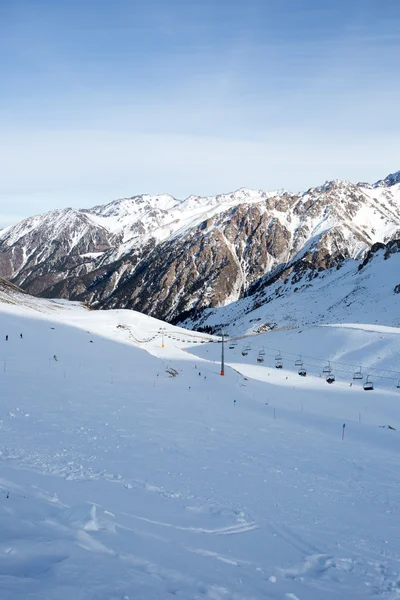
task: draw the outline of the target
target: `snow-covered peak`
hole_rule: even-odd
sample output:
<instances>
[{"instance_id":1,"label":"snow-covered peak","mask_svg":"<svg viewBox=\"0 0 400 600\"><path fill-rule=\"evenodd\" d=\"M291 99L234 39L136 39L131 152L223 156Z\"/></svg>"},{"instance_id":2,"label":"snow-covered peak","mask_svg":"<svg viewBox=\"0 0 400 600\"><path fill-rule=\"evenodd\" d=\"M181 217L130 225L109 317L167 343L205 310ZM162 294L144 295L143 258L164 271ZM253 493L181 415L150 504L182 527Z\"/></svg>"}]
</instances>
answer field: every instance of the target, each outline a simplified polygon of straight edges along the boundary
<instances>
[{"instance_id":1,"label":"snow-covered peak","mask_svg":"<svg viewBox=\"0 0 400 600\"><path fill-rule=\"evenodd\" d=\"M52 236L56 235L63 229L69 226L73 227L76 223L77 218L82 217L82 210L71 208L57 209L40 215L36 215L25 219L13 226L10 226L0 231L0 240L7 240L7 244L14 244L20 239L31 233L37 229L42 228L46 229Z\"/></svg>"},{"instance_id":2,"label":"snow-covered peak","mask_svg":"<svg viewBox=\"0 0 400 600\"><path fill-rule=\"evenodd\" d=\"M112 217L121 218L129 216L133 216L143 214L149 210L155 208L159 210L169 210L178 204L180 202L169 194L153 195L143 194L128 198L124 198L113 201L105 205L95 206L87 212L108 217Z\"/></svg>"},{"instance_id":3,"label":"snow-covered peak","mask_svg":"<svg viewBox=\"0 0 400 600\"><path fill-rule=\"evenodd\" d=\"M385 179L381 180L380 180L374 184L373 185L374 188L383 187L390 187L399 183L400 183L400 171L396 172L388 175Z\"/></svg>"},{"instance_id":4,"label":"snow-covered peak","mask_svg":"<svg viewBox=\"0 0 400 600\"><path fill-rule=\"evenodd\" d=\"M335 180L327 180L323 185L314 187L308 190L302 195L309 194L314 194L312 195L323 194L329 192L333 190L341 190L339 189L347 190L350 188L355 187L354 184L347 180L333 179Z\"/></svg>"}]
</instances>

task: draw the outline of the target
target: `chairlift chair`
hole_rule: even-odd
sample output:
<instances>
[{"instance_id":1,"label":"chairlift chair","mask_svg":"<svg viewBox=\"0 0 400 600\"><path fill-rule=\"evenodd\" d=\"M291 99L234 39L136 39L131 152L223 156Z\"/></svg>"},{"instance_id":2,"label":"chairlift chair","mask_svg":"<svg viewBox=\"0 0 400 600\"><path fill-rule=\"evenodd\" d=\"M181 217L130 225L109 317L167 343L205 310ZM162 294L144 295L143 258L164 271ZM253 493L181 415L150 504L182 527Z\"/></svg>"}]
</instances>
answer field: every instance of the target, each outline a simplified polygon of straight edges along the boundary
<instances>
[{"instance_id":1,"label":"chairlift chair","mask_svg":"<svg viewBox=\"0 0 400 600\"><path fill-rule=\"evenodd\" d=\"M374 386L373 381L370 380L370 376L368 376L366 381L363 386L363 389L366 391L373 390L374 388Z\"/></svg>"},{"instance_id":2,"label":"chairlift chair","mask_svg":"<svg viewBox=\"0 0 400 600\"><path fill-rule=\"evenodd\" d=\"M331 373L330 361L328 361L328 363L323 369L323 373L327 373L327 374Z\"/></svg>"},{"instance_id":3,"label":"chairlift chair","mask_svg":"<svg viewBox=\"0 0 400 600\"><path fill-rule=\"evenodd\" d=\"M245 347L243 347L242 354L243 356L247 356L248 355L247 348Z\"/></svg>"},{"instance_id":4,"label":"chairlift chair","mask_svg":"<svg viewBox=\"0 0 400 600\"><path fill-rule=\"evenodd\" d=\"M261 356L265 356L265 351L264 346L261 346L260 350L259 351L259 355Z\"/></svg>"},{"instance_id":5,"label":"chairlift chair","mask_svg":"<svg viewBox=\"0 0 400 600\"><path fill-rule=\"evenodd\" d=\"M297 367L301 367L303 363L302 362L301 355L299 355L299 357L295 362L295 366Z\"/></svg>"},{"instance_id":6,"label":"chairlift chair","mask_svg":"<svg viewBox=\"0 0 400 600\"><path fill-rule=\"evenodd\" d=\"M300 368L298 372L299 375L303 377L305 377L307 373L306 370L307 369L301 368Z\"/></svg>"},{"instance_id":7,"label":"chairlift chair","mask_svg":"<svg viewBox=\"0 0 400 600\"><path fill-rule=\"evenodd\" d=\"M331 384L335 381L335 377L334 374L330 373L326 378L327 383Z\"/></svg>"},{"instance_id":8,"label":"chairlift chair","mask_svg":"<svg viewBox=\"0 0 400 600\"><path fill-rule=\"evenodd\" d=\"M275 356L275 360L278 361L282 361L282 356L280 352L277 352L279 353Z\"/></svg>"},{"instance_id":9,"label":"chairlift chair","mask_svg":"<svg viewBox=\"0 0 400 600\"><path fill-rule=\"evenodd\" d=\"M246 351L250 351L251 349L251 345L249 344L247 344L245 348Z\"/></svg>"},{"instance_id":10,"label":"chairlift chair","mask_svg":"<svg viewBox=\"0 0 400 600\"><path fill-rule=\"evenodd\" d=\"M354 380L358 380L363 379L363 373L362 375L361 365L359 369L354 373L353 378Z\"/></svg>"},{"instance_id":11,"label":"chairlift chair","mask_svg":"<svg viewBox=\"0 0 400 600\"><path fill-rule=\"evenodd\" d=\"M280 369L284 368L283 367L283 366L282 362L278 361L277 361L275 365L275 368Z\"/></svg>"},{"instance_id":12,"label":"chairlift chair","mask_svg":"<svg viewBox=\"0 0 400 600\"><path fill-rule=\"evenodd\" d=\"M400 389L400 380L399 380L396 387Z\"/></svg>"},{"instance_id":13,"label":"chairlift chair","mask_svg":"<svg viewBox=\"0 0 400 600\"><path fill-rule=\"evenodd\" d=\"M262 356L258 356L257 358L257 362L260 363L264 362L264 358Z\"/></svg>"}]
</instances>

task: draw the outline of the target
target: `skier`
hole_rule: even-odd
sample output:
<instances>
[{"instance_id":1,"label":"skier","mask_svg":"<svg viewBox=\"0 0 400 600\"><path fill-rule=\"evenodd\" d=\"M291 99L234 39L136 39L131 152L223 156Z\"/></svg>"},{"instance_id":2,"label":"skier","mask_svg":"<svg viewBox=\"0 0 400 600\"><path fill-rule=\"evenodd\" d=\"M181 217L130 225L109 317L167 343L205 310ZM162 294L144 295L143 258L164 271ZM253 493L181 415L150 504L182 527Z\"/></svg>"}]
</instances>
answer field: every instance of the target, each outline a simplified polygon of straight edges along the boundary
<instances>
[{"instance_id":1,"label":"skier","mask_svg":"<svg viewBox=\"0 0 400 600\"><path fill-rule=\"evenodd\" d=\"M55 361L58 361L57 357L54 353L53 358Z\"/></svg>"},{"instance_id":2,"label":"skier","mask_svg":"<svg viewBox=\"0 0 400 600\"><path fill-rule=\"evenodd\" d=\"M20 334L20 338L22 339L23 338L23 334L21 332Z\"/></svg>"},{"instance_id":3,"label":"skier","mask_svg":"<svg viewBox=\"0 0 400 600\"><path fill-rule=\"evenodd\" d=\"M199 373L198 373L200 377L201 375L200 371Z\"/></svg>"},{"instance_id":4,"label":"skier","mask_svg":"<svg viewBox=\"0 0 400 600\"><path fill-rule=\"evenodd\" d=\"M7 334L5 339L6 339L7 342L8 340L8 336Z\"/></svg>"}]
</instances>

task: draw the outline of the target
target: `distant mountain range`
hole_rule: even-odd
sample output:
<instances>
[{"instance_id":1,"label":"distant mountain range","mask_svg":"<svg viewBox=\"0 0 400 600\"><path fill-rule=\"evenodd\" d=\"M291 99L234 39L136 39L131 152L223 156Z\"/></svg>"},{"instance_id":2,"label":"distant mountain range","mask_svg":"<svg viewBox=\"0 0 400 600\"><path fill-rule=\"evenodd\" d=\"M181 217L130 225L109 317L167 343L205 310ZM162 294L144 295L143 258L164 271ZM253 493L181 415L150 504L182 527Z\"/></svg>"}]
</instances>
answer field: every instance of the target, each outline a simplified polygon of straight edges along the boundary
<instances>
[{"instance_id":1,"label":"distant mountain range","mask_svg":"<svg viewBox=\"0 0 400 600\"><path fill-rule=\"evenodd\" d=\"M33 295L83 301L95 308L132 308L171 322L201 323L204 309L225 306L246 297L268 297L267 289L286 279L295 289L296 282L341 265L348 259L362 260L375 242L386 244L400 238L400 170L373 184L334 180L301 193L241 189L233 193L207 197L192 196L182 201L167 195L143 195L117 200L103 206L80 210L68 208L29 218L0 232L0 275Z\"/></svg>"}]
</instances>

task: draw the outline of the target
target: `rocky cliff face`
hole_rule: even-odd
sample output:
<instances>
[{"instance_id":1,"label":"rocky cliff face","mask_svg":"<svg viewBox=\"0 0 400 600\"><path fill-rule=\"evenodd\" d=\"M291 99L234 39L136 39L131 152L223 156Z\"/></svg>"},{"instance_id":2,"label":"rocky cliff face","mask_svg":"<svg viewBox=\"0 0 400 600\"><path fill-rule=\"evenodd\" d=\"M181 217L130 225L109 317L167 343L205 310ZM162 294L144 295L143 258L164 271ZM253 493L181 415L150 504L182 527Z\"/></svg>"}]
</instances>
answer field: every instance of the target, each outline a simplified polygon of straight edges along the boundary
<instances>
[{"instance_id":1,"label":"rocky cliff face","mask_svg":"<svg viewBox=\"0 0 400 600\"><path fill-rule=\"evenodd\" d=\"M372 185L334 181L298 194L242 190L230 194L204 198L192 196L182 202L168 195L132 197L88 210L66 209L31 218L0 232L0 274L32 294L86 301L98 308L133 308L167 320L179 320L189 312L230 303L294 271L327 269L346 258L361 258L375 242L386 243L400 234L400 172Z\"/></svg>"}]
</instances>

